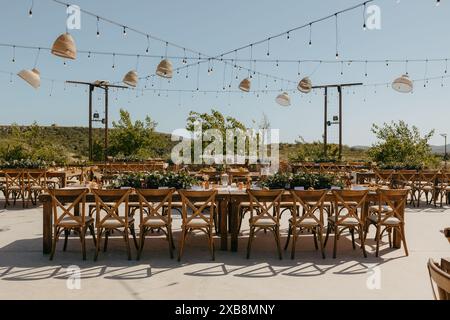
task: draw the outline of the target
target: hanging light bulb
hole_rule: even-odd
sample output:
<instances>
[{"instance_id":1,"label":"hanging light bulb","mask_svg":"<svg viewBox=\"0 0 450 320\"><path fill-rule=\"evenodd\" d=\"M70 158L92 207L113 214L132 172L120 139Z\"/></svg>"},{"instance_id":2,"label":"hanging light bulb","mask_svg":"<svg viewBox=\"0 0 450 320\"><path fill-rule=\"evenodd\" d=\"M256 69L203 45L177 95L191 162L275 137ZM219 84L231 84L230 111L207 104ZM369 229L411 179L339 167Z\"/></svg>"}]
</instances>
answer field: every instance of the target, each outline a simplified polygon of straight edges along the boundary
<instances>
[{"instance_id":1,"label":"hanging light bulb","mask_svg":"<svg viewBox=\"0 0 450 320\"><path fill-rule=\"evenodd\" d=\"M98 39L100 37L99 22L100 19L98 15L97 17L96 26L97 28L96 35Z\"/></svg>"},{"instance_id":2,"label":"hanging light bulb","mask_svg":"<svg viewBox=\"0 0 450 320\"><path fill-rule=\"evenodd\" d=\"M33 14L33 12L34 0L32 0L31 3L31 5L28 13L30 18L32 18Z\"/></svg>"},{"instance_id":3,"label":"hanging light bulb","mask_svg":"<svg viewBox=\"0 0 450 320\"><path fill-rule=\"evenodd\" d=\"M69 33L64 33L57 38L53 44L51 51L52 54L62 58L75 60L76 59L77 51L74 39L73 38Z\"/></svg>"},{"instance_id":4,"label":"hanging light bulb","mask_svg":"<svg viewBox=\"0 0 450 320\"><path fill-rule=\"evenodd\" d=\"M394 80L392 84L392 88L397 91L403 93L408 93L412 92L413 88L413 84L408 75L406 74Z\"/></svg>"},{"instance_id":5,"label":"hanging light bulb","mask_svg":"<svg viewBox=\"0 0 450 320\"><path fill-rule=\"evenodd\" d=\"M275 100L280 106L284 106L286 107L291 105L291 101L289 96L287 92L283 92L277 96Z\"/></svg>"},{"instance_id":6,"label":"hanging light bulb","mask_svg":"<svg viewBox=\"0 0 450 320\"><path fill-rule=\"evenodd\" d=\"M436 2L436 6L439 6L440 4L440 0L437 0Z\"/></svg>"},{"instance_id":7,"label":"hanging light bulb","mask_svg":"<svg viewBox=\"0 0 450 320\"><path fill-rule=\"evenodd\" d=\"M240 90L245 92L249 92L251 87L251 82L249 78L246 78L244 79L240 82L239 87Z\"/></svg>"},{"instance_id":8,"label":"hanging light bulb","mask_svg":"<svg viewBox=\"0 0 450 320\"><path fill-rule=\"evenodd\" d=\"M127 36L127 33L126 28L127 27L123 26L123 36Z\"/></svg>"}]
</instances>

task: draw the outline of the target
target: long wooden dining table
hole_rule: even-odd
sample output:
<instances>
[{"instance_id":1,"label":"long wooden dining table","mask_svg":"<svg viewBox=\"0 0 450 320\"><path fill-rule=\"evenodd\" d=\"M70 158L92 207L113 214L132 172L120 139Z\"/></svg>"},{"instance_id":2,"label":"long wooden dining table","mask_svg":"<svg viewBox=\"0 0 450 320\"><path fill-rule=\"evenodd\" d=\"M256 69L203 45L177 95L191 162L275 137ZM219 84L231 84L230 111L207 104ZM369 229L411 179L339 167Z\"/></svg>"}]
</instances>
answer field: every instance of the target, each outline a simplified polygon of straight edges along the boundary
<instances>
[{"instance_id":1,"label":"long wooden dining table","mask_svg":"<svg viewBox=\"0 0 450 320\"><path fill-rule=\"evenodd\" d=\"M245 190L234 189L230 188L218 188L218 192L216 198L218 204L219 212L218 223L219 221L220 247L221 250L228 250L228 237L230 236L231 251L238 251L240 217L239 216L239 204L242 202L249 202L249 197ZM52 223L53 217L51 203L51 196L47 193L42 193L39 198L43 205L43 253L48 255L51 251L52 241ZM378 197L375 191L369 191L367 198L362 211L362 217L367 216L370 204L378 202ZM394 229L393 236L393 246L396 248L401 248L401 238ZM281 198L281 202L293 202L292 194L286 190ZM90 193L86 197L86 203L95 203L94 194ZM129 203L138 203L138 197L134 193L130 195ZM325 201L330 202L335 201L335 197L331 191L327 195ZM173 202L181 201L179 194L176 191L173 196ZM62 200L68 203L74 200L68 197ZM399 213L404 216L404 210Z\"/></svg>"}]
</instances>

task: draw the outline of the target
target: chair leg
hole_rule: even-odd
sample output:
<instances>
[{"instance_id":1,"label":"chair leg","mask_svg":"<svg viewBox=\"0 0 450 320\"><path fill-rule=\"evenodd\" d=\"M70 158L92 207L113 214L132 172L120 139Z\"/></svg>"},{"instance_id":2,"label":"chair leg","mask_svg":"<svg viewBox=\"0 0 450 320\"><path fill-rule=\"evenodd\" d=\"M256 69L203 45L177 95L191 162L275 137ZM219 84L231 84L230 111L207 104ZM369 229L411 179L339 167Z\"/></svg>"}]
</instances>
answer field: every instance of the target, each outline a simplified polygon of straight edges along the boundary
<instances>
[{"instance_id":1,"label":"chair leg","mask_svg":"<svg viewBox=\"0 0 450 320\"><path fill-rule=\"evenodd\" d=\"M170 258L173 259L173 251L174 247L172 231L170 226L167 226L167 235L169 246L169 248Z\"/></svg>"},{"instance_id":2,"label":"chair leg","mask_svg":"<svg viewBox=\"0 0 450 320\"><path fill-rule=\"evenodd\" d=\"M352 242L353 251L354 250L356 249L355 242L354 232L354 228L351 228L350 230Z\"/></svg>"},{"instance_id":3,"label":"chair leg","mask_svg":"<svg viewBox=\"0 0 450 320\"><path fill-rule=\"evenodd\" d=\"M401 237L403 244L406 256L409 256L408 248L407 248L405 232L404 225L403 225L399 228Z\"/></svg>"},{"instance_id":4,"label":"chair leg","mask_svg":"<svg viewBox=\"0 0 450 320\"><path fill-rule=\"evenodd\" d=\"M52 249L51 254L49 259L52 260L53 260L54 255L56 250L56 243L59 237L59 232L58 228L55 227L54 230L54 232L52 244Z\"/></svg>"},{"instance_id":5,"label":"chair leg","mask_svg":"<svg viewBox=\"0 0 450 320\"><path fill-rule=\"evenodd\" d=\"M379 255L379 247L381 238L380 235L380 227L377 223L376 230L376 252L375 256L378 257Z\"/></svg>"},{"instance_id":6,"label":"chair leg","mask_svg":"<svg viewBox=\"0 0 450 320\"><path fill-rule=\"evenodd\" d=\"M97 237L96 252L94 257L94 261L97 261L100 249L102 233L103 232L102 228L97 228Z\"/></svg>"},{"instance_id":7,"label":"chair leg","mask_svg":"<svg viewBox=\"0 0 450 320\"><path fill-rule=\"evenodd\" d=\"M318 230L318 234L320 245L321 252L323 260L324 258L325 260L324 244L323 237L323 232L322 227L319 227Z\"/></svg>"},{"instance_id":8,"label":"chair leg","mask_svg":"<svg viewBox=\"0 0 450 320\"><path fill-rule=\"evenodd\" d=\"M140 260L141 255L143 250L145 238L145 227L141 227L140 230L139 247L137 251L137 260Z\"/></svg>"},{"instance_id":9,"label":"chair leg","mask_svg":"<svg viewBox=\"0 0 450 320\"><path fill-rule=\"evenodd\" d=\"M128 228L125 227L124 230L124 240L125 238L127 252L128 260L131 260L131 250L129 238Z\"/></svg>"},{"instance_id":10,"label":"chair leg","mask_svg":"<svg viewBox=\"0 0 450 320\"><path fill-rule=\"evenodd\" d=\"M182 230L182 235L180 240L180 244L178 257L178 261L180 261L182 256L185 242L185 240L187 232L186 228L183 225Z\"/></svg>"},{"instance_id":11,"label":"chair leg","mask_svg":"<svg viewBox=\"0 0 450 320\"><path fill-rule=\"evenodd\" d=\"M94 226L91 223L89 226L89 230L93 238L94 245L96 245L96 239Z\"/></svg>"},{"instance_id":12,"label":"chair leg","mask_svg":"<svg viewBox=\"0 0 450 320\"><path fill-rule=\"evenodd\" d=\"M291 247L291 259L293 259L295 258L296 244L298 237L297 229L295 228L293 228L293 241Z\"/></svg>"},{"instance_id":13,"label":"chair leg","mask_svg":"<svg viewBox=\"0 0 450 320\"><path fill-rule=\"evenodd\" d=\"M65 252L67 248L68 239L69 233L70 235L70 230L66 229L65 231L64 229L65 237L63 249L64 253Z\"/></svg>"},{"instance_id":14,"label":"chair leg","mask_svg":"<svg viewBox=\"0 0 450 320\"><path fill-rule=\"evenodd\" d=\"M212 231L212 229L210 226L208 234L208 239L209 247L213 262L215 259L214 242Z\"/></svg>"},{"instance_id":15,"label":"chair leg","mask_svg":"<svg viewBox=\"0 0 450 320\"><path fill-rule=\"evenodd\" d=\"M337 258L336 257L337 251L337 245L338 233L338 229L339 229L337 225L335 225L334 228L335 233L334 238L333 255L333 259Z\"/></svg>"},{"instance_id":16,"label":"chair leg","mask_svg":"<svg viewBox=\"0 0 450 320\"><path fill-rule=\"evenodd\" d=\"M294 228L290 225L289 227L288 234L286 242L284 249L285 250L287 250L290 240L290 239L292 232L292 228Z\"/></svg>"},{"instance_id":17,"label":"chair leg","mask_svg":"<svg viewBox=\"0 0 450 320\"><path fill-rule=\"evenodd\" d=\"M87 229L86 225L85 227L81 228L80 233L80 237L82 249L83 260L86 260L86 249L85 240L85 236Z\"/></svg>"},{"instance_id":18,"label":"chair leg","mask_svg":"<svg viewBox=\"0 0 450 320\"><path fill-rule=\"evenodd\" d=\"M278 254L279 255L279 259L282 260L282 253L280 239L279 227L275 227L274 230L275 238L277 246Z\"/></svg>"},{"instance_id":19,"label":"chair leg","mask_svg":"<svg viewBox=\"0 0 450 320\"><path fill-rule=\"evenodd\" d=\"M328 223L326 235L324 243L325 248L326 246L326 245L328 241L329 235L331 231L331 225L329 224Z\"/></svg>"},{"instance_id":20,"label":"chair leg","mask_svg":"<svg viewBox=\"0 0 450 320\"><path fill-rule=\"evenodd\" d=\"M130 232L133 238L134 244L135 244L135 248L138 249L139 247L136 236L135 231L135 229L134 224L130 224Z\"/></svg>"},{"instance_id":21,"label":"chair leg","mask_svg":"<svg viewBox=\"0 0 450 320\"><path fill-rule=\"evenodd\" d=\"M314 245L316 250L318 250L318 244L316 232L313 228L312 232L313 234Z\"/></svg>"},{"instance_id":22,"label":"chair leg","mask_svg":"<svg viewBox=\"0 0 450 320\"><path fill-rule=\"evenodd\" d=\"M362 230L362 226L361 224L358 228L359 235L361 243L361 247L363 252L364 257L367 258L367 254L365 248L365 243L363 237Z\"/></svg>"},{"instance_id":23,"label":"chair leg","mask_svg":"<svg viewBox=\"0 0 450 320\"><path fill-rule=\"evenodd\" d=\"M250 257L251 248L254 235L254 228L252 225L250 228L250 233L248 242L247 251L247 259L251 258Z\"/></svg>"},{"instance_id":24,"label":"chair leg","mask_svg":"<svg viewBox=\"0 0 450 320\"><path fill-rule=\"evenodd\" d=\"M108 240L109 238L110 232L111 231L107 230L105 232L105 241L103 251L106 252L107 250Z\"/></svg>"}]
</instances>

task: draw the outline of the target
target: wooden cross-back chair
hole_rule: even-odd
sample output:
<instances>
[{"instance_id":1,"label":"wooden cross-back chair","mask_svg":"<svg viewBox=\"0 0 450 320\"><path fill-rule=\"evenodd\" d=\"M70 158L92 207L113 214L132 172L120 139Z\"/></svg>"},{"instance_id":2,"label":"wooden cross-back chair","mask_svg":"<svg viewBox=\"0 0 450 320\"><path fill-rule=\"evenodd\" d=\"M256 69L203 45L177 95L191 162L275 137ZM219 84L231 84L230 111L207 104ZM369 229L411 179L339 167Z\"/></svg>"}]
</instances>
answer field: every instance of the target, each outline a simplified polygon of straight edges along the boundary
<instances>
[{"instance_id":1,"label":"wooden cross-back chair","mask_svg":"<svg viewBox=\"0 0 450 320\"><path fill-rule=\"evenodd\" d=\"M417 186L417 207L421 206L420 205L420 201L423 194L426 198L426 205L431 204L434 196L436 179L437 179L439 171L433 170L423 170L418 173L418 180L416 184ZM431 195L430 199L427 198Z\"/></svg>"},{"instance_id":2,"label":"wooden cross-back chair","mask_svg":"<svg viewBox=\"0 0 450 320\"><path fill-rule=\"evenodd\" d=\"M92 189L95 197L95 204L96 220L95 224L97 231L97 240L96 251L94 260L97 260L99 254L101 243L101 239L104 232L105 236L104 251L107 251L108 238L113 231L118 231L122 233L126 245L128 260L131 260L131 250L129 240L129 233L132 235L136 249L138 249L138 245L135 233L134 222L134 218L129 216L129 197L132 192L132 189L109 190ZM124 208L121 210L122 204Z\"/></svg>"},{"instance_id":3,"label":"wooden cross-back chair","mask_svg":"<svg viewBox=\"0 0 450 320\"><path fill-rule=\"evenodd\" d=\"M416 186L416 182L418 177L418 172L415 170L399 170L398 172L398 176L396 180L396 188L400 189L404 189L408 190L409 202L411 204L415 205L417 188Z\"/></svg>"},{"instance_id":4,"label":"wooden cross-back chair","mask_svg":"<svg viewBox=\"0 0 450 320\"><path fill-rule=\"evenodd\" d=\"M395 172L395 170L376 170L378 169L374 170L376 183L380 185L389 186L392 184L392 179L393 175Z\"/></svg>"},{"instance_id":5,"label":"wooden cross-back chair","mask_svg":"<svg viewBox=\"0 0 450 320\"><path fill-rule=\"evenodd\" d=\"M92 217L86 216L86 211L85 207L86 203L86 194L88 193L88 189L53 189L55 190L48 190L51 198L51 203L53 214L53 226L54 230L53 235L52 249L50 257L50 261L53 259L56 249L56 244L62 232L65 232L65 239L63 249L63 251L66 251L68 241L68 237L71 231L77 231L81 241L83 260L86 260L86 253L85 238L87 229L89 229L93 238L94 244L96 244L95 232L93 225L94 221Z\"/></svg>"},{"instance_id":6,"label":"wooden cross-back chair","mask_svg":"<svg viewBox=\"0 0 450 320\"><path fill-rule=\"evenodd\" d=\"M214 238L213 237L214 224L217 206L216 201L217 190L203 191L179 190L177 192L181 195L182 203L182 235L180 240L180 244L178 257L178 261L180 261L182 256L186 239L189 232L196 230L198 230L206 234L208 238L208 244L212 260L215 260Z\"/></svg>"},{"instance_id":7,"label":"wooden cross-back chair","mask_svg":"<svg viewBox=\"0 0 450 320\"><path fill-rule=\"evenodd\" d=\"M438 263L437 263L430 258L427 264L433 295L435 300L450 300L450 275L447 271L442 270Z\"/></svg>"},{"instance_id":8,"label":"wooden cross-back chair","mask_svg":"<svg viewBox=\"0 0 450 320\"><path fill-rule=\"evenodd\" d=\"M140 238L137 259L139 260L142 254L146 235L151 231L158 230L162 230L166 236L169 244L169 249L170 257L173 258L173 250L174 246L172 232L172 220L171 216L172 204L172 197L175 189L137 189L136 191L139 200L140 220Z\"/></svg>"},{"instance_id":9,"label":"wooden cross-back chair","mask_svg":"<svg viewBox=\"0 0 450 320\"><path fill-rule=\"evenodd\" d=\"M269 230L273 232L277 247L279 258L281 261L282 257L280 238L280 210L281 198L285 190L246 190L249 197L250 205L251 218L249 219L250 231L247 250L247 259L250 259L251 246L256 233L261 230Z\"/></svg>"},{"instance_id":10,"label":"wooden cross-back chair","mask_svg":"<svg viewBox=\"0 0 450 320\"><path fill-rule=\"evenodd\" d=\"M291 190L290 192L293 199L294 207L292 215L289 221L289 232L285 247L285 251L288 247L291 234L293 238L291 257L294 260L297 239L303 230L307 230L312 232L314 237L314 242L316 250L318 249L317 237L319 238L321 254L323 258L325 258L323 237L324 218L323 220L324 203L327 192L327 190L315 190L303 191ZM298 212L298 207L302 208L302 213Z\"/></svg>"},{"instance_id":11,"label":"wooden cross-back chair","mask_svg":"<svg viewBox=\"0 0 450 320\"><path fill-rule=\"evenodd\" d=\"M24 172L25 189L27 197L27 206L30 202L36 206L38 197L43 191L47 189L47 170L28 170Z\"/></svg>"},{"instance_id":12,"label":"wooden cross-back chair","mask_svg":"<svg viewBox=\"0 0 450 320\"><path fill-rule=\"evenodd\" d=\"M334 237L333 258L336 258L337 248L337 240L344 230L349 230L352 238L352 243L353 249L356 249L354 235L355 231L358 232L364 257L367 257L365 248L363 232L364 222L361 216L363 208L365 204L368 193L368 190L332 190L334 197L335 205L334 203L335 214L331 217L328 218L327 234L325 240L325 246L332 230L334 230Z\"/></svg>"},{"instance_id":13,"label":"wooden cross-back chair","mask_svg":"<svg viewBox=\"0 0 450 320\"><path fill-rule=\"evenodd\" d=\"M13 201L13 205L17 204L16 203L17 199L21 198L23 207L25 207L25 192L24 175L24 171L21 169L8 169L3 171L5 176L5 183L3 191L5 198L5 209L10 203L10 197Z\"/></svg>"},{"instance_id":14,"label":"wooden cross-back chair","mask_svg":"<svg viewBox=\"0 0 450 320\"><path fill-rule=\"evenodd\" d=\"M391 232L394 228L398 232L402 240L406 256L408 256L408 252L405 234L405 229L404 212L408 194L409 191L405 189L385 190L381 189L377 190L378 200L378 205L370 207L368 216L366 217L365 232L364 238L366 238L370 225L374 225L376 228L376 233L375 237L376 243L376 258L379 254L379 248L381 239L384 233L388 233L390 247L392 247Z\"/></svg>"},{"instance_id":15,"label":"wooden cross-back chair","mask_svg":"<svg viewBox=\"0 0 450 320\"><path fill-rule=\"evenodd\" d=\"M448 204L449 202L449 198L448 196L450 192L450 172L444 169L437 175L436 180L435 193L433 197L434 201L434 205L436 208L438 199L439 199L440 203L440 207L442 207L444 202Z\"/></svg>"}]
</instances>

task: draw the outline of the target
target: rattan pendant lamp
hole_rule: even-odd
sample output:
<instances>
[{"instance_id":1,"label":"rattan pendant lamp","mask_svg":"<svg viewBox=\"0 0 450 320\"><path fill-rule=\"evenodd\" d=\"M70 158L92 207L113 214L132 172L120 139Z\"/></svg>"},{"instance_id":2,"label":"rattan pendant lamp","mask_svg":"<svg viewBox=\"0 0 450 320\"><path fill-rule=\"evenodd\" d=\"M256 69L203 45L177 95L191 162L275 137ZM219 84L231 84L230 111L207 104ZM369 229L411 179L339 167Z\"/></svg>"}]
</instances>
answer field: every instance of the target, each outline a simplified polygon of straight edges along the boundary
<instances>
[{"instance_id":1,"label":"rattan pendant lamp","mask_svg":"<svg viewBox=\"0 0 450 320\"><path fill-rule=\"evenodd\" d=\"M239 87L240 90L245 92L249 92L251 87L251 82L249 78L246 78L244 79L240 82Z\"/></svg>"},{"instance_id":2,"label":"rattan pendant lamp","mask_svg":"<svg viewBox=\"0 0 450 320\"><path fill-rule=\"evenodd\" d=\"M36 68L40 52L40 48L39 47L38 51L33 69L24 69L20 71L17 75L29 84L34 88L36 89L40 87L41 79L39 70Z\"/></svg>"},{"instance_id":3,"label":"rattan pendant lamp","mask_svg":"<svg viewBox=\"0 0 450 320\"><path fill-rule=\"evenodd\" d=\"M408 93L412 92L413 88L413 83L409 78L408 74L405 74L400 77L394 80L392 84L392 88L398 92L403 93Z\"/></svg>"},{"instance_id":4,"label":"rattan pendant lamp","mask_svg":"<svg viewBox=\"0 0 450 320\"><path fill-rule=\"evenodd\" d=\"M136 69L134 70L132 70L127 73L124 77L122 81L127 85L132 87L136 87L139 81L137 70L138 70L139 62L139 55L137 56Z\"/></svg>"},{"instance_id":5,"label":"rattan pendant lamp","mask_svg":"<svg viewBox=\"0 0 450 320\"><path fill-rule=\"evenodd\" d=\"M171 62L167 58L167 50L168 44L166 41L166 50L165 57L158 65L156 70L156 74L161 77L170 79L171 78L173 77L173 66Z\"/></svg>"},{"instance_id":6,"label":"rattan pendant lamp","mask_svg":"<svg viewBox=\"0 0 450 320\"><path fill-rule=\"evenodd\" d=\"M59 57L61 57L67 59L75 60L77 55L77 52L75 42L72 36L67 32L58 37L53 44L51 51L51 53Z\"/></svg>"},{"instance_id":7,"label":"rattan pendant lamp","mask_svg":"<svg viewBox=\"0 0 450 320\"><path fill-rule=\"evenodd\" d=\"M312 84L311 80L307 77L304 77L299 83L297 87L298 90L303 93L308 93L310 92L312 88Z\"/></svg>"},{"instance_id":8,"label":"rattan pendant lamp","mask_svg":"<svg viewBox=\"0 0 450 320\"><path fill-rule=\"evenodd\" d=\"M280 106L284 106L286 107L291 105L291 101L290 97L287 92L283 92L277 96L275 100Z\"/></svg>"}]
</instances>

